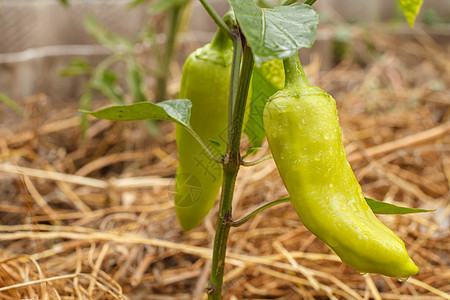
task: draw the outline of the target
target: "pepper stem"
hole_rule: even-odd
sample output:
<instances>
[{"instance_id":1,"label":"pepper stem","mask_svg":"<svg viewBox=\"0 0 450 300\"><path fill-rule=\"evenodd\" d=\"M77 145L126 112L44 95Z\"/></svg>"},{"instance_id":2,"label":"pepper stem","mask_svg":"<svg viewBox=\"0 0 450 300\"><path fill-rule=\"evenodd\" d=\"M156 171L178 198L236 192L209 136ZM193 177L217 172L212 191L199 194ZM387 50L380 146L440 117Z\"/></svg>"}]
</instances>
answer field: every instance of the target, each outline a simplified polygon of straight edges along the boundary
<instances>
[{"instance_id":1,"label":"pepper stem","mask_svg":"<svg viewBox=\"0 0 450 300\"><path fill-rule=\"evenodd\" d=\"M288 58L283 60L284 67L285 71L285 88L298 87L307 87L311 86L305 74L297 53L292 56Z\"/></svg>"}]
</instances>

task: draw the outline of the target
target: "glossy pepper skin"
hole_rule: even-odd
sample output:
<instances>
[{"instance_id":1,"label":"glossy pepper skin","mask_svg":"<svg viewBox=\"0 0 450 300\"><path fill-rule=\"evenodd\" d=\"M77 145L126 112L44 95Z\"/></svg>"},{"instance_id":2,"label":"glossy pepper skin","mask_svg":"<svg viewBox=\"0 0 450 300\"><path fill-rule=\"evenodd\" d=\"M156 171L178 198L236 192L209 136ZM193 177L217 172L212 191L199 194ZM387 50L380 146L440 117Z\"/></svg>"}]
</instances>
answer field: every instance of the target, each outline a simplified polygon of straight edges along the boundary
<instances>
[{"instance_id":1,"label":"glossy pepper skin","mask_svg":"<svg viewBox=\"0 0 450 300\"><path fill-rule=\"evenodd\" d=\"M264 112L264 125L270 149L282 179L291 197L291 201L304 225L338 255L342 261L362 273L376 273L399 278L408 277L417 273L418 269L407 253L403 241L377 219L363 197L361 189L347 160L342 140L335 100L321 89L310 85L304 73L297 55L285 60L286 83L285 88L271 97L266 104Z\"/></svg>"},{"instance_id":2,"label":"glossy pepper skin","mask_svg":"<svg viewBox=\"0 0 450 300\"><path fill-rule=\"evenodd\" d=\"M228 113L228 98L233 50L231 41L219 30L211 43L193 52L187 59L183 67L179 99L189 99L192 103L190 122L192 127L208 147L219 158L225 151L227 135ZM221 184L223 175L222 165L213 161L198 142L183 128L177 125L176 132L176 142L178 150L178 157L179 163L176 176L175 193L175 208L178 219L183 229L187 231L198 225L208 213L214 204ZM211 145L211 140L220 143L220 149Z\"/></svg>"}]
</instances>

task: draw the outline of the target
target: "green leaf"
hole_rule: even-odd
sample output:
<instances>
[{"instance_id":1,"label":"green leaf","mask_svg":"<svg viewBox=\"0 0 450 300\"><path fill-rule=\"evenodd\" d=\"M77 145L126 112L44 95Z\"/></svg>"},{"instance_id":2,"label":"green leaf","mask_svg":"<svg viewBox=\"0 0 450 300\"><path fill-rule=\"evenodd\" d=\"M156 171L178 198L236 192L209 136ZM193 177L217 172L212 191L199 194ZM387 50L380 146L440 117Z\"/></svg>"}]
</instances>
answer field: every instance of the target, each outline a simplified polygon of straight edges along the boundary
<instances>
[{"instance_id":1,"label":"green leaf","mask_svg":"<svg viewBox=\"0 0 450 300\"><path fill-rule=\"evenodd\" d=\"M23 115L23 111L21 107L17 105L14 101L4 94L2 93L0 93L0 102L2 102L4 103L16 112L21 115Z\"/></svg>"},{"instance_id":2,"label":"green leaf","mask_svg":"<svg viewBox=\"0 0 450 300\"><path fill-rule=\"evenodd\" d=\"M80 98L79 105L80 109L85 110L87 110L91 109L92 101L92 91L89 89L84 92ZM82 138L84 139L86 138L86 134L90 124L86 114L82 114L81 117L80 127L81 131Z\"/></svg>"},{"instance_id":3,"label":"green leaf","mask_svg":"<svg viewBox=\"0 0 450 300\"><path fill-rule=\"evenodd\" d=\"M61 4L66 7L70 6L69 5L69 4L68 0L60 0Z\"/></svg>"},{"instance_id":4,"label":"green leaf","mask_svg":"<svg viewBox=\"0 0 450 300\"><path fill-rule=\"evenodd\" d=\"M253 147L248 150L247 151L242 157L242 159L245 159L246 158L253 153L254 153L262 149L261 147Z\"/></svg>"},{"instance_id":5,"label":"green leaf","mask_svg":"<svg viewBox=\"0 0 450 300\"><path fill-rule=\"evenodd\" d=\"M145 94L145 78L144 71L137 63L134 59L127 60L127 83L133 98L134 102L145 101L147 98Z\"/></svg>"},{"instance_id":6,"label":"green leaf","mask_svg":"<svg viewBox=\"0 0 450 300\"><path fill-rule=\"evenodd\" d=\"M212 146L215 146L213 147L220 151L221 149L221 143L220 143L217 141L210 139L208 139L208 140Z\"/></svg>"},{"instance_id":7,"label":"green leaf","mask_svg":"<svg viewBox=\"0 0 450 300\"><path fill-rule=\"evenodd\" d=\"M147 2L151 2L153 0L135 0L131 1L128 5L131 9L132 8L143 3Z\"/></svg>"},{"instance_id":8,"label":"green leaf","mask_svg":"<svg viewBox=\"0 0 450 300\"><path fill-rule=\"evenodd\" d=\"M175 100L167 100L156 104L149 102L139 102L134 104L114 106L92 112L86 111L81 111L98 118L114 121L124 121L147 120L165 120L175 122L185 127L189 127L189 121L192 103L188 100L184 99L179 99Z\"/></svg>"},{"instance_id":9,"label":"green leaf","mask_svg":"<svg viewBox=\"0 0 450 300\"><path fill-rule=\"evenodd\" d=\"M64 69L60 71L60 75L63 76L75 76L84 75L90 73L92 70L92 68L88 61L78 58L72 61L69 66Z\"/></svg>"},{"instance_id":10,"label":"green leaf","mask_svg":"<svg viewBox=\"0 0 450 300\"><path fill-rule=\"evenodd\" d=\"M256 63L259 67L263 62L276 58L281 59L287 58L295 54L299 49L304 47L308 48L313 45L316 35L317 26L319 21L317 13L313 10L311 6L299 3L288 6L280 6L273 8L261 8L256 5L253 0L228 0L233 9L240 27L249 44L252 49Z\"/></svg>"},{"instance_id":11,"label":"green leaf","mask_svg":"<svg viewBox=\"0 0 450 300\"><path fill-rule=\"evenodd\" d=\"M413 213L430 212L435 210L416 209L406 207L402 207L369 198L365 197L365 199L369 206L375 214L408 214Z\"/></svg>"},{"instance_id":12,"label":"green leaf","mask_svg":"<svg viewBox=\"0 0 450 300\"><path fill-rule=\"evenodd\" d=\"M117 83L118 80L116 75L112 72L106 69L97 69L90 83L91 87L98 90L110 100L116 103L123 104L124 102L124 98L123 93L120 87Z\"/></svg>"},{"instance_id":13,"label":"green leaf","mask_svg":"<svg viewBox=\"0 0 450 300\"><path fill-rule=\"evenodd\" d=\"M105 28L100 25L95 17L91 15L86 17L84 26L86 31L93 37L102 45L107 48L113 51L120 52L133 52L134 46L132 42L128 39L118 34L112 33Z\"/></svg>"},{"instance_id":14,"label":"green leaf","mask_svg":"<svg viewBox=\"0 0 450 300\"><path fill-rule=\"evenodd\" d=\"M408 23L409 23L410 27L413 28L416 17L418 14L422 5L423 1L424 0L398 0L404 14Z\"/></svg>"},{"instance_id":15,"label":"green leaf","mask_svg":"<svg viewBox=\"0 0 450 300\"><path fill-rule=\"evenodd\" d=\"M153 13L155 14L174 9L174 8L179 7L186 4L186 3L190 1L191 0L159 0L154 4L149 7L148 11L149 13Z\"/></svg>"},{"instance_id":16,"label":"green leaf","mask_svg":"<svg viewBox=\"0 0 450 300\"><path fill-rule=\"evenodd\" d=\"M253 70L251 92L250 108L249 108L247 121L244 128L244 132L248 137L251 147L259 147L262 143L265 137L265 133L263 123L263 112L267 99L277 91L284 87L284 70L282 61L278 60L272 60L265 63L260 67L255 67Z\"/></svg>"},{"instance_id":17,"label":"green leaf","mask_svg":"<svg viewBox=\"0 0 450 300\"><path fill-rule=\"evenodd\" d=\"M415 208L402 207L391 204L381 201L376 200L366 197L364 197L367 203L375 215L376 214L407 214L416 213L431 212L436 210L414 209ZM283 198L284 200L289 199L290 201L290 196Z\"/></svg>"}]
</instances>

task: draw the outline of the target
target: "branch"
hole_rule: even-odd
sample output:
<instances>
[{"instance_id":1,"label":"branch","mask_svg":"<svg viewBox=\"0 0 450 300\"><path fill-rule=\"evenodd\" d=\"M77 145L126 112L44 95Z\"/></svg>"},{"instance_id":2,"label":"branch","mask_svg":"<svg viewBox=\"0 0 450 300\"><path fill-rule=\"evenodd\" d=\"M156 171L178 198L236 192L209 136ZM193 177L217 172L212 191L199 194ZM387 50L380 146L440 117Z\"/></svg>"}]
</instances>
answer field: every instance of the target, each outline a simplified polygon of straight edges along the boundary
<instances>
[{"instance_id":1,"label":"branch","mask_svg":"<svg viewBox=\"0 0 450 300\"><path fill-rule=\"evenodd\" d=\"M243 161L242 160L241 165L247 167L256 165L267 160L268 160L272 159L272 155L268 155L266 156L261 158L257 160L248 162Z\"/></svg>"},{"instance_id":2,"label":"branch","mask_svg":"<svg viewBox=\"0 0 450 300\"><path fill-rule=\"evenodd\" d=\"M218 163L222 163L222 159L217 158L209 149L206 145L194 130L189 126L183 126L197 141L206 151L209 156L216 162Z\"/></svg>"},{"instance_id":3,"label":"branch","mask_svg":"<svg viewBox=\"0 0 450 300\"><path fill-rule=\"evenodd\" d=\"M206 10L211 17L223 32L226 36L232 40L236 39L235 38L235 37L227 25L217 13L211 5L205 0L199 0Z\"/></svg>"},{"instance_id":4,"label":"branch","mask_svg":"<svg viewBox=\"0 0 450 300\"><path fill-rule=\"evenodd\" d=\"M238 227L244 224L248 221L254 217L259 213L269 208L278 204L279 204L291 201L290 200L290 196L289 196L282 198L268 203L257 209L248 215L241 219L237 221L231 222L231 226L234 227Z\"/></svg>"}]
</instances>

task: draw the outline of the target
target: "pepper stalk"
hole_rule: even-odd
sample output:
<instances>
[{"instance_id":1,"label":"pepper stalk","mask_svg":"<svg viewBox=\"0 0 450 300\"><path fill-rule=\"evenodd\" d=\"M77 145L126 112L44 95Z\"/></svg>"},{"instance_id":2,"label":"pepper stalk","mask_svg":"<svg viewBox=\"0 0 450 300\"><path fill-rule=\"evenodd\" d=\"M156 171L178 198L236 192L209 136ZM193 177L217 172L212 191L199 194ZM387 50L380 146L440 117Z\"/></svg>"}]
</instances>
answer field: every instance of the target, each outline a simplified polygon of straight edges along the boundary
<instances>
[{"instance_id":1,"label":"pepper stalk","mask_svg":"<svg viewBox=\"0 0 450 300\"><path fill-rule=\"evenodd\" d=\"M242 67L239 75L239 69L235 69L233 73L232 83L234 76L239 76L239 82L237 89L236 98L234 102L235 104L233 111L230 134L227 141L227 151L223 160L223 182L219 208L219 214L216 227L210 281L207 290L209 300L217 300L221 299L226 251L229 233L232 223L232 203L236 178L241 164L240 147L244 117L248 93L254 62L251 48L247 46L244 38L243 41ZM242 54L235 52L234 60Z\"/></svg>"}]
</instances>

